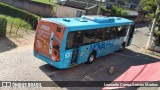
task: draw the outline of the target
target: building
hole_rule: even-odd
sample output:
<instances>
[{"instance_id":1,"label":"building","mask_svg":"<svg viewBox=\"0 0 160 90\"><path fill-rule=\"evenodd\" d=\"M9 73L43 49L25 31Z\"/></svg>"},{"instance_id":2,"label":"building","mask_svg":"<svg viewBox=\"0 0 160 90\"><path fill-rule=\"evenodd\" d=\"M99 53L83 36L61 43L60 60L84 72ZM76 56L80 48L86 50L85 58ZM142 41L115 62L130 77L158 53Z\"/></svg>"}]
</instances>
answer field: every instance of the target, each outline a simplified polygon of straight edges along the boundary
<instances>
[{"instance_id":1,"label":"building","mask_svg":"<svg viewBox=\"0 0 160 90\"><path fill-rule=\"evenodd\" d=\"M98 10L98 6L95 4L91 4L88 2L73 1L66 1L61 3L57 3L58 5L57 6L56 13L56 17L79 17L83 15L96 15Z\"/></svg>"}]
</instances>

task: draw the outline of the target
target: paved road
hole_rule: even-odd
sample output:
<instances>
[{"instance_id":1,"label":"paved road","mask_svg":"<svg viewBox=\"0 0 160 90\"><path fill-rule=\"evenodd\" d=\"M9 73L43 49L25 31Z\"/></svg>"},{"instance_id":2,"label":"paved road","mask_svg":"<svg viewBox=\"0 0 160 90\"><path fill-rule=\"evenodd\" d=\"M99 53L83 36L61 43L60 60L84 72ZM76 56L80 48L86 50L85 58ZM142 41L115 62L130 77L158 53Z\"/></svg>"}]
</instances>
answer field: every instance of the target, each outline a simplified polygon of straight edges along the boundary
<instances>
[{"instance_id":1,"label":"paved road","mask_svg":"<svg viewBox=\"0 0 160 90\"><path fill-rule=\"evenodd\" d=\"M6 49L5 45L1 46L0 51L0 81L31 81L61 81L106 81L110 81L115 79L124 72L131 66L133 65L137 65L146 64L159 61L160 57L153 56L145 54L140 52L140 47L145 46L148 36L144 34L150 31L145 27L140 27L140 25L136 32L133 39L132 45L128 47L123 51L121 52L115 53L99 58L93 63L89 65L87 64L83 64L73 67L69 69L59 70L34 57L32 53L33 51L33 43L26 46L16 47L13 42L9 43L15 47L12 47L6 46L10 48ZM73 90L87 90L89 89L94 90L101 89L101 87L93 88L74 88L66 87L62 88L58 87L53 87L55 88L31 88L29 89L46 90L68 90L66 89ZM108 74L108 70L110 66L113 66L117 68L113 74ZM0 44L3 44L4 41L0 39ZM18 88L19 90L23 89L25 90L27 88ZM10 39L6 41L10 42Z\"/></svg>"}]
</instances>

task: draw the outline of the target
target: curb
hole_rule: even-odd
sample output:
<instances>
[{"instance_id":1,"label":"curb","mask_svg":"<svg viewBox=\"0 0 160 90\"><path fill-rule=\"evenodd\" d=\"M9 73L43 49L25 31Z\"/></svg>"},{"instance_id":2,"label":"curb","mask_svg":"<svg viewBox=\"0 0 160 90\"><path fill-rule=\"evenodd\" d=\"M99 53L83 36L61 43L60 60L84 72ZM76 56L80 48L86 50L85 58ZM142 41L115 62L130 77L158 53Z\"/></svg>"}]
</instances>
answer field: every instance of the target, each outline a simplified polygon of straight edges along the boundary
<instances>
[{"instance_id":1,"label":"curb","mask_svg":"<svg viewBox=\"0 0 160 90\"><path fill-rule=\"evenodd\" d=\"M148 54L154 55L160 57L160 53L156 52L157 51L148 50L144 47L141 47L141 51Z\"/></svg>"}]
</instances>

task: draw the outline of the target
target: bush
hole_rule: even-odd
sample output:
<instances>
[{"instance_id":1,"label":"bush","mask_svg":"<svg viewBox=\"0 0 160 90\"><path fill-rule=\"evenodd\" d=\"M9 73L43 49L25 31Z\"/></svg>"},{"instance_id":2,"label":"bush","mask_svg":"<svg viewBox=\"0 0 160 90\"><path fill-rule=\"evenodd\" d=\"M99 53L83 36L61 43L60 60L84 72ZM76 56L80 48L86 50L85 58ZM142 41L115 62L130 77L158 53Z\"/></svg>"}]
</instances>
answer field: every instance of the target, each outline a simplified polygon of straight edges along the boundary
<instances>
[{"instance_id":1,"label":"bush","mask_svg":"<svg viewBox=\"0 0 160 90\"><path fill-rule=\"evenodd\" d=\"M155 30L154 32L154 36L159 37L160 37L160 31Z\"/></svg>"},{"instance_id":2,"label":"bush","mask_svg":"<svg viewBox=\"0 0 160 90\"><path fill-rule=\"evenodd\" d=\"M6 15L16 18L19 18L26 21L26 22L30 21L29 22L32 27L34 23L34 27L33 28L35 29L38 23L38 18L40 18L36 15L30 13L26 11L16 8L12 6L7 5L2 3L0 3L0 13Z\"/></svg>"},{"instance_id":3,"label":"bush","mask_svg":"<svg viewBox=\"0 0 160 90\"><path fill-rule=\"evenodd\" d=\"M5 18L0 18L0 36L4 37L6 34L7 21Z\"/></svg>"}]
</instances>

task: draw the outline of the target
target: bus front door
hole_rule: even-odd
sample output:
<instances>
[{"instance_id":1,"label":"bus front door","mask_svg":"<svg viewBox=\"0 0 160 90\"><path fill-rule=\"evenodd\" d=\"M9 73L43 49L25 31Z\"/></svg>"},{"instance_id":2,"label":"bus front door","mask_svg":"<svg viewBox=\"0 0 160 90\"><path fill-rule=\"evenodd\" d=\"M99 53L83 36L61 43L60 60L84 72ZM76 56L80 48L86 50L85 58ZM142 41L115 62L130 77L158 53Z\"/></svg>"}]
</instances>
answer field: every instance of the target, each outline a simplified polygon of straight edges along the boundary
<instances>
[{"instance_id":1,"label":"bus front door","mask_svg":"<svg viewBox=\"0 0 160 90\"><path fill-rule=\"evenodd\" d=\"M128 37L127 45L128 47L131 43L133 37L135 26L136 25L131 25L129 30Z\"/></svg>"}]
</instances>

